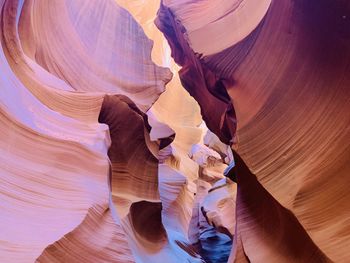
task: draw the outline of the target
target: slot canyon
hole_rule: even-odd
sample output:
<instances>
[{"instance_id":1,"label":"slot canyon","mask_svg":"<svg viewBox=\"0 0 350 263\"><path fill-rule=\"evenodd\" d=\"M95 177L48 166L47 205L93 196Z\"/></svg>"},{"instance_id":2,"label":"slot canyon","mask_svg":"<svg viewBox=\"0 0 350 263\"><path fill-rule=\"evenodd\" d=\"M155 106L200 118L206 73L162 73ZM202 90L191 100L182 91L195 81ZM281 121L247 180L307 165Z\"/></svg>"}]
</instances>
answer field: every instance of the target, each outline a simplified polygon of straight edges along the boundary
<instances>
[{"instance_id":1,"label":"slot canyon","mask_svg":"<svg viewBox=\"0 0 350 263\"><path fill-rule=\"evenodd\" d=\"M350 1L346 0L0 0L0 263L244 263L293 263L350 262Z\"/></svg>"}]
</instances>

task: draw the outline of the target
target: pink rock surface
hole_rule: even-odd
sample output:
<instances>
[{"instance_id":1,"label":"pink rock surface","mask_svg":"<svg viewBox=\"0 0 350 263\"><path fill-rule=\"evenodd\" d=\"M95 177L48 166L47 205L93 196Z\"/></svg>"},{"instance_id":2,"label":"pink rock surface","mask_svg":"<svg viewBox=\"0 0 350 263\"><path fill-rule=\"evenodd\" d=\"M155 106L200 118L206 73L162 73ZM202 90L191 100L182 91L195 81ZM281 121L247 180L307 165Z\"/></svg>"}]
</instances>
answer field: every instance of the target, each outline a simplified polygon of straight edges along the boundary
<instances>
[{"instance_id":1,"label":"pink rock surface","mask_svg":"<svg viewBox=\"0 0 350 263\"><path fill-rule=\"evenodd\" d=\"M147 263L218 262L348 262L350 241L349 147L350 77L350 5L340 0L301 1L211 0L196 1L182 0L145 1L129 0L0 0L0 262L128 262Z\"/></svg>"},{"instance_id":2,"label":"pink rock surface","mask_svg":"<svg viewBox=\"0 0 350 263\"><path fill-rule=\"evenodd\" d=\"M225 118L218 104L201 103L202 97L219 96L226 93L219 89L214 89L207 85L207 91L199 93L203 89L201 83L209 83L213 79L211 75L203 74L199 77L185 75L196 61L196 68L206 68L220 79L235 106L238 123L237 140L230 140L237 143L238 151L245 157L260 182L266 198L278 203L291 210L297 216L292 220L297 232L304 233L300 238L300 244L308 239L307 235L311 236L317 246L330 258L336 262L347 262L349 257L348 246L349 221L349 195L345 188L349 181L349 113L349 47L349 5L341 1L322 1L297 2L287 1L272 1L265 16L261 16L260 21L247 37L238 42L230 40L232 45L217 49L212 53L199 52L191 42L191 28L211 26L208 16L199 17L194 11L196 7L203 13L216 12L207 1L184 4L184 2L164 1L158 16L158 27L165 33L172 49L172 55L182 68L179 72L185 87L194 98L198 99L203 117L209 129L218 135L223 142L228 143L227 139L223 137ZM240 241L236 241L237 251L243 251L246 245L250 251L246 254L239 253L231 260L253 260L253 262L268 261L285 262L299 260L303 262L317 262L323 258L321 253L321 259L306 257L308 247L301 253L301 247L297 248L292 244L282 252L267 245L260 254L257 249L264 243L252 228L242 226L247 236ZM277 231L266 226L265 233L273 239L281 240L282 236L276 234L281 231L293 231L282 225ZM226 39L218 30L216 36L211 36L216 32L208 32L209 37L205 43L215 42L216 38L226 40L230 39L229 32ZM216 16L222 22L226 16L225 10L218 7ZM252 191L249 205L260 204L255 200L253 191L248 184L246 192ZM245 221L258 222L259 215L246 216ZM237 30L227 23L224 30L232 32ZM273 205L266 204L266 209L273 211ZM250 23L249 18L240 22L244 28L245 22ZM298 221L303 225L307 232L302 231ZM204 35L197 38L204 41ZM241 228L237 222L237 232ZM317 249L310 245L309 250ZM198 81L189 82L187 78ZM217 117L212 120L208 115ZM262 216L266 211L260 211Z\"/></svg>"}]
</instances>

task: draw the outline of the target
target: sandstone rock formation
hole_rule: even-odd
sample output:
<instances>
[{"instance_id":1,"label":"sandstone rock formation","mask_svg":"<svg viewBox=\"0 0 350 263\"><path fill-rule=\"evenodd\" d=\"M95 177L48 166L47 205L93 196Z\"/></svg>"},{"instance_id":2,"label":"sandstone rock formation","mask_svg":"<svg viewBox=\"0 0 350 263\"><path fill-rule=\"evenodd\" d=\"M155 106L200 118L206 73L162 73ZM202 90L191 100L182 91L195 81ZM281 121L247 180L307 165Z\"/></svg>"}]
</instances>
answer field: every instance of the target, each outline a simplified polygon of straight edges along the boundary
<instances>
[{"instance_id":1,"label":"sandstone rock formation","mask_svg":"<svg viewBox=\"0 0 350 263\"><path fill-rule=\"evenodd\" d=\"M193 10L198 10L204 14L214 12L216 1L190 2L164 1L158 16L157 24L167 37L172 48L174 57L183 67L179 73L185 87L195 97L205 96L228 97L234 102L238 123L238 150L246 158L262 185L255 178L243 192L245 176L238 180L237 221L234 251L242 251L231 257L232 261L248 260L254 262L321 262L320 258L313 258L308 254L319 249L305 246L304 250L300 247L306 236L297 238L298 248L288 244L289 234L299 230L298 219L319 248L333 261L345 262L349 259L347 233L349 229L349 195L345 188L349 181L349 101L350 81L349 77L350 35L349 18L350 6L342 1L285 1L232 1L226 5L222 5L215 17L207 16L197 16ZM296 215L297 219L290 217L291 222L276 229L270 226L283 219L266 220L272 224L259 220L267 211L255 214L243 213L240 208L240 191L246 195L251 191L251 195L247 202L254 206L260 205L272 211L274 206L260 203L253 196L264 198L252 190L256 184L267 189L272 195L263 189L265 198L277 201ZM256 3L256 13L252 13L251 22L258 26L253 29L243 24L241 35L247 36L237 41L230 34L224 35L218 30L217 35L208 29L220 23L240 9L244 11L252 2ZM207 103L200 103L202 113L211 112L211 116L221 116L212 121L204 116L209 128L218 135L223 142L227 142L225 121L228 112ZM216 79L217 88L207 85L210 95L196 94L199 83L213 83L213 74ZM202 74L197 82L188 82L188 71L197 70L212 74ZM226 32L236 30L234 23L226 24ZM206 28L210 37L204 41L205 33L197 34L192 32L205 32ZM213 41L213 50L206 49L206 43ZM275 235L281 231L286 231L285 237ZM241 227L245 236L238 240ZM260 233L272 240L261 240ZM254 232L257 226L264 232ZM322 260L328 260L317 251ZM280 246L272 249L274 242ZM257 24L255 18L261 18ZM236 141L229 138L231 143ZM285 210L281 207L280 213Z\"/></svg>"},{"instance_id":2,"label":"sandstone rock formation","mask_svg":"<svg viewBox=\"0 0 350 263\"><path fill-rule=\"evenodd\" d=\"M350 194L347 187L350 182L350 4L340 0L259 0L153 0L0 0L0 262L134 262L141 263L228 262L348 262L350 258Z\"/></svg>"}]
</instances>

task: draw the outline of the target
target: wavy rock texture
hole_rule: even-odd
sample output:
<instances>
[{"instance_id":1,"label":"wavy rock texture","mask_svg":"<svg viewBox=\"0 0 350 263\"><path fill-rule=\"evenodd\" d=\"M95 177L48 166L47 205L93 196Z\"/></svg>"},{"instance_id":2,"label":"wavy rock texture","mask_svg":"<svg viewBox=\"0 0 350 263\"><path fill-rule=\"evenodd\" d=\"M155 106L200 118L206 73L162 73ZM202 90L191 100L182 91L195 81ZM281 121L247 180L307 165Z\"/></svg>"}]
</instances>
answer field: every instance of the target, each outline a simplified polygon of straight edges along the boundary
<instances>
[{"instance_id":1,"label":"wavy rock texture","mask_svg":"<svg viewBox=\"0 0 350 263\"><path fill-rule=\"evenodd\" d=\"M52 74L64 80L76 91L100 91L107 93L124 95L133 100L140 109L144 111L149 108L164 90L164 86L171 78L171 73L168 69L157 67L151 60L152 41L147 38L141 28L135 21L131 15L112 1L90 1L77 0L73 1L54 1L49 3L45 1L25 1L23 8L28 11L21 18L19 26L19 32L24 51L26 55ZM74 60L66 58L74 57Z\"/></svg>"},{"instance_id":2,"label":"wavy rock texture","mask_svg":"<svg viewBox=\"0 0 350 263\"><path fill-rule=\"evenodd\" d=\"M246 187L238 180L237 221L235 243L231 261L308 262L319 262L327 259L316 247L320 248L328 257L336 262L347 262L349 258L349 193L345 189L349 181L349 124L350 69L349 64L350 48L349 5L343 1L286 1L272 1L266 16L258 15L260 19L253 30L247 30L250 34L239 42L230 39L230 35L222 36L219 30L213 41L221 38L224 44L231 40L230 46L223 46L207 53L194 44L192 29L210 27L209 17L201 18L192 10L199 9L202 13L213 12L214 2L197 2L187 6L184 2L164 1L158 16L158 26L165 34L172 48L172 54L182 67L183 73L194 68L187 60L193 60L195 52L204 53L196 58L197 68L207 68L219 78L224 79L223 84L235 105L238 121L239 151L247 160L261 184L252 176ZM215 24L225 21L228 6L217 11ZM182 76L184 85L197 100L195 90L200 90L199 84L186 85L186 76ZM218 109L210 104L200 103L202 114L212 111L212 117ZM207 126L227 143L222 136L222 128L214 122ZM309 246L295 248L288 240L292 239L294 231L301 235L294 235L297 243L308 242ZM280 235L276 234L276 228L270 228L269 223L287 221L286 225L280 225L279 231L285 231ZM260 205L268 210L255 213L248 207ZM222 94L221 90L208 88L216 96ZM213 78L204 74L201 80L208 82ZM262 220L271 209L270 220ZM274 249L274 242L285 245ZM271 241L263 240L258 236L270 237ZM308 234L316 242L314 246L308 238ZM296 218L286 210L280 204L291 210ZM226 24L225 30L229 33L231 25ZM204 38L198 34L198 44ZM255 200L254 195L261 198L262 202ZM307 232L303 231L298 219Z\"/></svg>"},{"instance_id":3,"label":"wavy rock texture","mask_svg":"<svg viewBox=\"0 0 350 263\"><path fill-rule=\"evenodd\" d=\"M73 230L80 225L84 218L102 208L107 209L109 196L107 180L109 166L107 155L107 149L110 143L107 126L90 122L67 117L46 107L35 97L12 70L11 66L15 63L16 55L5 57L14 51L14 42L6 42L10 37L11 23L16 21L16 9L11 8L12 2L0 1L2 11L1 22L2 47L0 52L1 66L1 141L1 189L0 193L1 203L1 235L1 262L34 262L47 245L54 242ZM97 114L92 106L90 115ZM92 102L99 99L95 98Z\"/></svg>"},{"instance_id":4,"label":"wavy rock texture","mask_svg":"<svg viewBox=\"0 0 350 263\"><path fill-rule=\"evenodd\" d=\"M171 77L171 72L167 69L156 66L151 59L152 44L129 13L111 1L100 2L68 1L1 1L1 33L1 65L2 69L1 112L4 123L11 123L3 131L1 148L5 153L1 163L3 188L0 193L2 203L1 226L8 226L1 233L0 257L7 262L203 262L188 240L199 166L189 158L188 153L192 145L199 142L202 136L201 119L197 103L182 89L178 78L174 78L168 89L146 115L145 111L154 103ZM176 73L176 66L170 59L170 50L160 32L154 26L145 33L156 32L160 40L154 43L165 47L161 52L152 54L154 60L171 67ZM166 125L159 120L168 120ZM24 184L21 188L11 187ZM174 141L174 130L177 134Z\"/></svg>"},{"instance_id":5,"label":"wavy rock texture","mask_svg":"<svg viewBox=\"0 0 350 263\"><path fill-rule=\"evenodd\" d=\"M171 9L177 20L183 25L186 30L186 38L190 46L194 52L206 56L217 53L239 42L249 35L258 25L266 13L271 3L271 0L232 0L206 0L202 1L180 0L163 0L164 4ZM226 28L229 24L230 29Z\"/></svg>"},{"instance_id":6,"label":"wavy rock texture","mask_svg":"<svg viewBox=\"0 0 350 263\"><path fill-rule=\"evenodd\" d=\"M186 261L197 262L202 261L191 256L182 248L176 244L176 236L168 234L164 226L162 218L162 203L164 203L164 210L167 211L167 204L160 196L161 190L159 186L163 182L158 178L158 174L161 175L164 169L160 166L158 171L158 163L159 151L167 147L173 138L160 138L159 144L150 140L149 133L151 129L148 123L146 114L140 111L132 101L123 96L106 96L103 103L99 120L109 125L111 134L112 144L109 150L109 155L112 165L112 199L116 210L121 219L121 224L125 230L129 243L137 262L182 262ZM176 179L172 178L172 185L176 185Z\"/></svg>"},{"instance_id":7,"label":"wavy rock texture","mask_svg":"<svg viewBox=\"0 0 350 263\"><path fill-rule=\"evenodd\" d=\"M350 5L342 0L301 1L211 0L198 1L178 0L150 1L126 0L0 0L0 262L138 262L143 263L218 262L349 262L350 209L349 178L350 166L349 128L350 120ZM231 146L241 153L232 152Z\"/></svg>"},{"instance_id":8,"label":"wavy rock texture","mask_svg":"<svg viewBox=\"0 0 350 263\"><path fill-rule=\"evenodd\" d=\"M175 239L175 243L190 253L198 252L206 261L226 262L228 257L232 242L229 237L223 236L207 223L200 208L200 203L196 201L201 187L199 181L213 181L213 177L223 178L219 171L203 180L199 178L201 169L198 164L192 160L191 150L194 143L203 143L203 137L207 129L201 126L201 118L198 105L182 87L177 73L178 67L170 57L170 49L165 39L153 23L160 1L145 2L139 1L128 1L118 0L118 3L127 8L143 27L147 35L153 39L155 47L152 53L152 58L160 64L170 67L174 74L172 81L168 83L167 88L147 114L152 128L150 136L158 138L163 134L167 134L166 128L153 122L154 118L166 123L177 134L171 146L160 151L160 156L163 160L158 172L160 197L162 204L162 220L170 241ZM209 157L204 153L200 153L197 157L203 160ZM203 246L206 249L198 249L198 243L201 238ZM178 263L185 260L173 256ZM205 226L203 231L199 228L200 222ZM207 196L208 188L200 195ZM217 250L209 249L214 246L218 246ZM149 262L155 262L155 257ZM213 146L215 140L211 138ZM226 167L222 166L221 172ZM169 262L174 259L167 259ZM220 160L220 155L216 154ZM215 243L211 242L215 238Z\"/></svg>"},{"instance_id":9,"label":"wavy rock texture","mask_svg":"<svg viewBox=\"0 0 350 263\"><path fill-rule=\"evenodd\" d=\"M133 247L132 232L122 222L111 200L109 182L112 181L112 192L122 188L121 195L131 195L133 199L148 200L159 199L157 184L158 156L153 156L154 145L159 148L159 144L150 142L143 129L139 130L135 138L129 139L113 135L119 123L130 125L129 131L139 129L145 115L135 104L143 110L148 109L158 97L171 77L170 71L155 65L151 59L152 44L129 13L111 1L100 2L68 1L1 1L1 114L2 118L1 161L1 236L0 259L5 262L72 262L155 262L138 256ZM160 217L159 204L149 209L137 203L129 204L131 221L137 230L153 218L154 208ZM150 174L144 178L142 173L130 178L120 176L120 170L131 166L131 172L142 170L143 157L150 159ZM119 152L117 162L113 162L115 145L132 147L131 140L145 150L138 155ZM168 252L178 249L180 258L192 257L185 251L175 244ZM105 97L105 93L119 94L115 101L109 97ZM110 125L111 137L105 124L97 123L99 118ZM144 211L151 211L140 221L137 216ZM126 182L115 186L113 182L118 179L122 182L124 177ZM112 161L112 172L110 177L109 157ZM112 116L122 110L117 119Z\"/></svg>"},{"instance_id":10,"label":"wavy rock texture","mask_svg":"<svg viewBox=\"0 0 350 263\"><path fill-rule=\"evenodd\" d=\"M218 78L213 72L201 64L199 59L191 49L183 34L184 28L175 18L170 9L162 4L158 14L156 22L157 27L162 31L167 39L172 50L172 56L177 64L182 65L179 75L183 86L198 103L201 108L201 114L209 129L215 133L224 143L231 144L235 141L236 125L236 121L234 109L226 90L223 80Z\"/></svg>"}]
</instances>

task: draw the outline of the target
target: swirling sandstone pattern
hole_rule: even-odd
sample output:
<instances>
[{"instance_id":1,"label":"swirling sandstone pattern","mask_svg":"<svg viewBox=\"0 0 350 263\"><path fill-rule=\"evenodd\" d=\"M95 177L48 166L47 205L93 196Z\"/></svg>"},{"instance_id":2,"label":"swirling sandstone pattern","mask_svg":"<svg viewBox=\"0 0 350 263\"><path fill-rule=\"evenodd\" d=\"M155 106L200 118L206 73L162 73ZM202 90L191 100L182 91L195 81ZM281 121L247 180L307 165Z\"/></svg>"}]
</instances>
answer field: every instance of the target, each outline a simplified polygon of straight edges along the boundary
<instances>
[{"instance_id":1,"label":"swirling sandstone pattern","mask_svg":"<svg viewBox=\"0 0 350 263\"><path fill-rule=\"evenodd\" d=\"M0 1L1 13L1 148L1 212L0 257L2 262L63 262L139 262L131 247L127 232L111 202L109 181L115 177L109 166L108 148L119 142L114 139L112 145L107 125L98 123L98 118L107 102L103 103L106 92L125 96L113 103L111 113L119 108L124 109L125 113L119 115L120 121L132 119L135 111L144 116L130 98L143 110L147 110L164 90L164 84L170 80L171 74L168 69L158 67L151 60L151 42L144 34L141 28L129 14L111 1L96 2L70 1ZM138 174L136 181L129 177L130 182L122 185L125 193L135 193L135 182L140 186L151 178L150 183L154 188L137 189L142 198L152 199L159 198L157 186L157 156L153 156L143 139L144 146L152 161L152 172L147 179ZM143 170L134 165L141 161L128 153L130 168ZM124 146L132 141L121 137ZM140 128L134 123L130 123L130 128ZM183 257L189 256L184 250ZM117 124L112 121L111 126Z\"/></svg>"},{"instance_id":2,"label":"swirling sandstone pattern","mask_svg":"<svg viewBox=\"0 0 350 263\"><path fill-rule=\"evenodd\" d=\"M250 34L239 42L231 40L231 45L215 49L215 52L206 52L200 49L199 44L206 45L201 35L194 41L193 27L207 28L210 22L205 18L201 19L193 12L194 8L209 12L214 9L215 2L197 2L187 6L180 2L165 0L158 17L159 27L166 35L173 49L173 56L178 57L179 43L186 41L192 52L203 53L196 58L201 62L201 67L207 67L220 78L225 79L225 87L235 106L238 121L239 151L246 158L262 185L255 179L246 185L238 180L238 192L237 207L237 224L235 242L236 255L232 255L231 261L249 260L253 262L267 261L272 262L319 262L327 259L318 252L312 255L312 251L320 251L314 246L301 248L301 244L308 239L306 232L296 237L297 247L288 242L294 231L302 233L301 227L296 219L288 216L279 222L290 221L284 225L271 229L269 225L280 221L277 217L272 216L276 201L291 209L320 249L330 258L336 262L347 262L350 256L347 248L349 244L349 192L345 190L349 182L350 162L349 140L350 82L350 30L349 21L350 5L342 1L285 1L273 1L267 12ZM250 214L250 206L264 205L256 199L269 200L264 206L267 210ZM202 113L219 110L208 104L200 104ZM209 40L222 39L223 43L231 37L219 33ZM217 124L213 123L207 126L218 134ZM272 213L269 221L264 215L270 208ZM224 20L226 11L222 9L221 16L218 20ZM277 213L285 214L285 208L279 207ZM273 249L273 242L279 242L279 248ZM197 89L197 82L186 88ZM285 236L277 235L277 231L285 231ZM218 90L213 90L216 96L223 93ZM261 239L262 232L269 241ZM208 77L203 74L204 81L208 81ZM182 63L185 68L190 64ZM196 98L194 91L189 92ZM263 187L272 193L272 197ZM260 191L254 185L259 185ZM192 17L194 24L190 23Z\"/></svg>"},{"instance_id":3,"label":"swirling sandstone pattern","mask_svg":"<svg viewBox=\"0 0 350 263\"><path fill-rule=\"evenodd\" d=\"M348 188L350 181L350 5L343 0L259 0L159 0L149 1L127 0L0 0L0 262L138 262L142 263L223 262L348 262L350 257L350 195Z\"/></svg>"}]
</instances>

